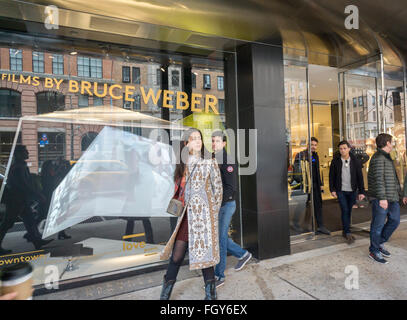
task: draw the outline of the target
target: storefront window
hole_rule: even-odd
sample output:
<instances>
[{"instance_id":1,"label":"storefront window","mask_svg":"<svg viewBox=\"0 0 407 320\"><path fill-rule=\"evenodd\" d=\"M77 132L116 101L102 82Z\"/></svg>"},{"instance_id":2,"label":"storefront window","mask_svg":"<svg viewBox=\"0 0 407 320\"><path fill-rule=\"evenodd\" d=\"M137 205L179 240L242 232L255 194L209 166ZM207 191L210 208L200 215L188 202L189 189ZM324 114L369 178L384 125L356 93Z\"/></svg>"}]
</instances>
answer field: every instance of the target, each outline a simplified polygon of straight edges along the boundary
<instances>
[{"instance_id":1,"label":"storefront window","mask_svg":"<svg viewBox=\"0 0 407 320\"><path fill-rule=\"evenodd\" d=\"M45 257L31 261L36 267L35 285L44 284L46 265L56 265L61 272L66 269L69 257L73 257L76 270L63 272L61 281L132 269L163 262L159 259L160 253L175 227L176 219L166 213L166 207L174 192L173 165L169 163L157 164L149 160L150 148L157 148L156 153L166 159L174 152L179 151L180 139L185 129L191 126L202 130L205 148L212 153L211 135L214 130L224 130L229 116L225 109L225 91L210 87L210 78L219 79L224 77L223 59L212 59L207 63L192 56L186 65L184 55L171 54L154 51L148 54L131 48L124 56L119 48L113 48L110 53L86 49L86 42L76 56L53 46L33 48L21 42L16 50L14 65L26 65L25 61L19 61L18 51L25 50L33 57L33 71L13 70L14 80L19 81L23 75L25 83L19 86L20 92L0 88L2 117L19 117L23 114L19 144L26 146L30 156L26 161L34 181L47 199L47 205L35 213L39 222L39 230L46 240L52 240L52 246L42 245L40 240L27 241L22 237L26 232L23 227L9 230L0 246L19 252L38 250ZM7 140L7 145L0 152L5 162L17 128L17 120L11 123L4 121L0 126L7 127L10 133L0 133L0 140ZM9 40L0 38L1 46L6 47ZM35 96L35 99L21 99L21 95ZM162 60L171 61L170 65L161 65ZM195 76L195 82L189 75L192 69ZM192 107L192 94L196 96ZM82 246L87 250L77 249Z\"/></svg>"}]
</instances>

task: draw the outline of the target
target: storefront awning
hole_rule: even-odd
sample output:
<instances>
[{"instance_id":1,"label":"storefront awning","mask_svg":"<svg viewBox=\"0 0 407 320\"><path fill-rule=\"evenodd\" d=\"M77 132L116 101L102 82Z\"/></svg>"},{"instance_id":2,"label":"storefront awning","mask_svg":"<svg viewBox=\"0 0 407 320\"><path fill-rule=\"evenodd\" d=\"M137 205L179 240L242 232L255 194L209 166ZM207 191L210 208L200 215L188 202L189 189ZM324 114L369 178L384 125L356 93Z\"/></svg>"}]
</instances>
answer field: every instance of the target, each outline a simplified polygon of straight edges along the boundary
<instances>
[{"instance_id":1,"label":"storefront awning","mask_svg":"<svg viewBox=\"0 0 407 320\"><path fill-rule=\"evenodd\" d=\"M128 110L119 107L111 106L95 106L91 107L72 109L43 114L28 116L24 116L20 119L23 121L40 121L65 123L84 124L133 127L152 128L179 130L186 130L188 127L162 119L145 114L140 112Z\"/></svg>"}]
</instances>

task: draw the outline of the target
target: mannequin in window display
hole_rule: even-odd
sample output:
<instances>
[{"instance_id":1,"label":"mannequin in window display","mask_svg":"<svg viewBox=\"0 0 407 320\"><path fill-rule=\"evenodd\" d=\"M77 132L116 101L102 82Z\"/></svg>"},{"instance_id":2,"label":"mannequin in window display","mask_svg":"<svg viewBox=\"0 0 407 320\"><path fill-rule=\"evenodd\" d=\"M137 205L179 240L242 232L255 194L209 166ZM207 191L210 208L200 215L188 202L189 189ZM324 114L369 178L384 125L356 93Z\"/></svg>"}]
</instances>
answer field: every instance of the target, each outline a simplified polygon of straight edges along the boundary
<instances>
[{"instance_id":1,"label":"mannequin in window display","mask_svg":"<svg viewBox=\"0 0 407 320\"><path fill-rule=\"evenodd\" d=\"M18 217L21 217L28 234L26 239L32 243L37 250L54 240L42 240L33 213L33 203L39 202L44 205L46 198L34 186L30 172L26 163L26 160L30 157L25 145L17 145L15 149L13 162L10 169L7 182L7 191L5 192L6 212L4 217L0 226L0 255L11 253L11 250L6 250L1 248L1 244L8 230L12 228Z\"/></svg>"},{"instance_id":2,"label":"mannequin in window display","mask_svg":"<svg viewBox=\"0 0 407 320\"><path fill-rule=\"evenodd\" d=\"M330 234L330 231L323 225L322 206L322 201L323 183L321 179L319 157L317 151L318 141L314 136L311 139L312 165L312 187L309 182L311 179L309 164L308 148L296 155L294 163L295 171L297 175L301 172L302 176L301 180L303 184L303 191L308 194L307 204L308 204L304 220L305 227L303 231L308 233L310 230L310 224L312 223L310 210L311 190L312 189L314 202L314 217L316 221L317 233Z\"/></svg>"}]
</instances>

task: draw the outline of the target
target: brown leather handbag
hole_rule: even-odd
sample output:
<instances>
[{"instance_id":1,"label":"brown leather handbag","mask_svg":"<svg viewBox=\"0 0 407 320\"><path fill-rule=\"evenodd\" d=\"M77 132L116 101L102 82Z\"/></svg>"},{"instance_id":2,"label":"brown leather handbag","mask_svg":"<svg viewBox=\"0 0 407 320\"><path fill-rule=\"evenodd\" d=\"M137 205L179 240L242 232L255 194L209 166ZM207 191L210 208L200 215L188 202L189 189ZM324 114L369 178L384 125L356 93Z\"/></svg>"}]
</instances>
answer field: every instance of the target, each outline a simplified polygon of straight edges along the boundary
<instances>
[{"instance_id":1,"label":"brown leather handbag","mask_svg":"<svg viewBox=\"0 0 407 320\"><path fill-rule=\"evenodd\" d=\"M179 193L180 186L182 179L180 179L180 180L177 191L174 196L170 201L166 212L172 215L177 217L181 216L186 209L187 205L183 205L182 201L178 200L181 196L187 186L188 182L194 171L196 167L196 163L195 165L185 184L185 186ZM177 200L176 196L179 191L178 198Z\"/></svg>"}]
</instances>

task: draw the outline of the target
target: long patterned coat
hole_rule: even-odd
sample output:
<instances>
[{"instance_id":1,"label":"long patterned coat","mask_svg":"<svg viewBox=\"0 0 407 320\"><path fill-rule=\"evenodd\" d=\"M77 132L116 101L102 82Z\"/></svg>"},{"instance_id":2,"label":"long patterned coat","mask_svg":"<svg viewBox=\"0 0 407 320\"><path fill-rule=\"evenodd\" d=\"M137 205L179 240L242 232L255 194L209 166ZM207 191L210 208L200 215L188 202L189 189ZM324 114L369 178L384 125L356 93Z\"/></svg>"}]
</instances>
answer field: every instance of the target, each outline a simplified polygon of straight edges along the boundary
<instances>
[{"instance_id":1,"label":"long patterned coat","mask_svg":"<svg viewBox=\"0 0 407 320\"><path fill-rule=\"evenodd\" d=\"M195 164L198 163L186 186L185 195L185 202L188 208L183 212L188 215L188 238L189 260L190 270L202 269L217 265L219 261L218 215L222 201L222 184L220 172L216 159L200 159L196 162L186 166L186 177L187 179ZM171 256L174 244L183 216L178 217L177 225L173 233L162 252L160 258L162 260L167 260Z\"/></svg>"}]
</instances>

